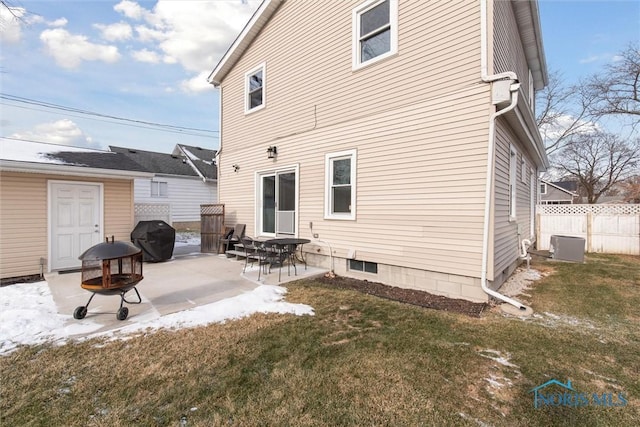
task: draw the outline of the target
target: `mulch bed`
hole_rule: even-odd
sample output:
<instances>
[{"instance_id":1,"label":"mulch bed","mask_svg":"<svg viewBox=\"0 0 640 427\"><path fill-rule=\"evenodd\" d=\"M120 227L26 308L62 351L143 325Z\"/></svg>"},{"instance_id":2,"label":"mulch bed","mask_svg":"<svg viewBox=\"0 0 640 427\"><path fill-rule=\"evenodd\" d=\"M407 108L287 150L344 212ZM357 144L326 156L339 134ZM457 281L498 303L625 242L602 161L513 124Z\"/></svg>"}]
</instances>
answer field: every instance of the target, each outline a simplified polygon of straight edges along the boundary
<instances>
[{"instance_id":1,"label":"mulch bed","mask_svg":"<svg viewBox=\"0 0 640 427\"><path fill-rule=\"evenodd\" d=\"M406 289L382 284L365 280L361 280L339 276L331 277L327 276L323 276L316 279L323 284L340 288L356 290L363 293L379 297L427 308L459 313L474 317L480 317L484 309L489 306L485 303L475 303L466 300L449 298L414 289Z\"/></svg>"}]
</instances>

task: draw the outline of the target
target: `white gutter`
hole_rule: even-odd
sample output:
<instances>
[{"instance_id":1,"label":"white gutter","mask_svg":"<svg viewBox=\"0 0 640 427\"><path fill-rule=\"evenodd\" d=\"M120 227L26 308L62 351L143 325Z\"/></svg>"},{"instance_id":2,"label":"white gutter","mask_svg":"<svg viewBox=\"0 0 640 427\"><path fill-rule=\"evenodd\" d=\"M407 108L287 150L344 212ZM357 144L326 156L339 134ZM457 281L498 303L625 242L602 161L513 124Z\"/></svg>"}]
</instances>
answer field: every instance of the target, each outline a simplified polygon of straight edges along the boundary
<instances>
[{"instance_id":1,"label":"white gutter","mask_svg":"<svg viewBox=\"0 0 640 427\"><path fill-rule=\"evenodd\" d=\"M493 113L490 118L489 126L488 149L486 171L486 179L482 251L481 287L484 292L491 296L514 306L519 309L524 311L527 307L521 303L489 288L487 284L487 271L489 244L490 214L491 212L491 192L493 184L493 161L495 153L495 146L494 142L495 134L495 122L498 117L512 110L517 106L518 98L518 92L520 85L516 73L509 71L497 74L488 75L488 43L487 0L481 0L480 4L481 10L481 77L483 82L490 83L500 80L513 80L510 86L511 100L510 105Z\"/></svg>"}]
</instances>

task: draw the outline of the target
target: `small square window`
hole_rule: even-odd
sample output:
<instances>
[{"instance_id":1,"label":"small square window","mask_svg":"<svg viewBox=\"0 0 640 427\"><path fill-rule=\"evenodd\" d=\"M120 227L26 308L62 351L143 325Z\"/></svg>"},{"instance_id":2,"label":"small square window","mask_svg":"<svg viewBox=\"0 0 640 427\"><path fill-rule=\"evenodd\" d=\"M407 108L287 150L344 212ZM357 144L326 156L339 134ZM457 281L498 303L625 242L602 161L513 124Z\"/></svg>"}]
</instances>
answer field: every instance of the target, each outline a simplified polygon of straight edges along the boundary
<instances>
[{"instance_id":1,"label":"small square window","mask_svg":"<svg viewBox=\"0 0 640 427\"><path fill-rule=\"evenodd\" d=\"M256 111L265 107L265 64L262 64L245 74L245 113Z\"/></svg>"},{"instance_id":2,"label":"small square window","mask_svg":"<svg viewBox=\"0 0 640 427\"><path fill-rule=\"evenodd\" d=\"M362 261L350 259L348 261L349 271L356 271L369 273L376 274L378 273L378 264L376 263L366 261Z\"/></svg>"},{"instance_id":3,"label":"small square window","mask_svg":"<svg viewBox=\"0 0 640 427\"><path fill-rule=\"evenodd\" d=\"M151 181L151 197L168 197L168 184L167 182L157 181Z\"/></svg>"},{"instance_id":4,"label":"small square window","mask_svg":"<svg viewBox=\"0 0 640 427\"><path fill-rule=\"evenodd\" d=\"M398 0L371 0L353 10L353 48L353 68L356 69L367 64L380 60L396 53L398 41Z\"/></svg>"}]
</instances>

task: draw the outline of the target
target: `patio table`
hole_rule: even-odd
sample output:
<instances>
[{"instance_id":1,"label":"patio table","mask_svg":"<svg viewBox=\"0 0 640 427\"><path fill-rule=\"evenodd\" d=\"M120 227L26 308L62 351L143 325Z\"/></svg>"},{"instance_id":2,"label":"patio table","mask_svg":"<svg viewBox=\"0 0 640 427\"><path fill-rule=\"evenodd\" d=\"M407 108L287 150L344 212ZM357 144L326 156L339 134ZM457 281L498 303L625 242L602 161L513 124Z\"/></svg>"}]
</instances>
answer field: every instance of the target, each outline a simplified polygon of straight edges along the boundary
<instances>
[{"instance_id":1,"label":"patio table","mask_svg":"<svg viewBox=\"0 0 640 427\"><path fill-rule=\"evenodd\" d=\"M288 260L288 275L290 275L290 266L292 265L294 269L294 274L297 275L296 264L295 265L296 257L296 253L299 247L300 248L301 260L304 264L306 270L306 262L302 253L302 246L305 244L310 243L310 239L298 238L275 238L266 240L262 243L265 248L272 248L277 252L279 267L279 279L280 281L282 263L286 260Z\"/></svg>"}]
</instances>

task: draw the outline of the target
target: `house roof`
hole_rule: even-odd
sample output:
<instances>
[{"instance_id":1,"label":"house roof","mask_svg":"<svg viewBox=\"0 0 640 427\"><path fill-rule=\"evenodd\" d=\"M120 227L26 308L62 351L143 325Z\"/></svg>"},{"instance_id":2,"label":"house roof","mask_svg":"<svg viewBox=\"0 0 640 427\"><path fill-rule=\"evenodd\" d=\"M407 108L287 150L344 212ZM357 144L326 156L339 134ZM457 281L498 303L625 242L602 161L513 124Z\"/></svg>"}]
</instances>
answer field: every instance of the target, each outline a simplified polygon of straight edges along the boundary
<instances>
[{"instance_id":1,"label":"house roof","mask_svg":"<svg viewBox=\"0 0 640 427\"><path fill-rule=\"evenodd\" d=\"M120 154L108 151L62 145L50 144L19 140L0 139L0 170L23 172L50 173L83 176L93 176L131 178L149 176L148 172L139 164Z\"/></svg>"},{"instance_id":2,"label":"house roof","mask_svg":"<svg viewBox=\"0 0 640 427\"><path fill-rule=\"evenodd\" d=\"M517 24L523 43L524 51L534 82L534 88L538 90L544 88L548 82L547 68L542 39L542 32L539 19L538 0L520 0L513 3ZM251 44L284 0L263 0L260 6L208 77L208 81L215 86L218 86Z\"/></svg>"},{"instance_id":3,"label":"house roof","mask_svg":"<svg viewBox=\"0 0 640 427\"><path fill-rule=\"evenodd\" d=\"M577 192L577 183L572 181L551 182L543 179L541 179L542 182L557 189L566 193L572 196L578 196Z\"/></svg>"},{"instance_id":4,"label":"house roof","mask_svg":"<svg viewBox=\"0 0 640 427\"><path fill-rule=\"evenodd\" d=\"M182 155L155 152L123 147L110 146L111 151L122 155L140 165L148 172L161 175L168 175L188 177L197 177L205 179L216 179L215 167L212 165L206 165L202 160L193 161ZM197 163L200 167L199 169L191 165ZM201 167L205 172L199 172Z\"/></svg>"},{"instance_id":5,"label":"house roof","mask_svg":"<svg viewBox=\"0 0 640 427\"><path fill-rule=\"evenodd\" d=\"M215 158L218 151L214 150L204 149L200 147L190 146L182 144L177 144L172 154L185 156L191 163L192 167L196 169L200 176L210 179L217 179L217 169L215 163Z\"/></svg>"}]
</instances>

